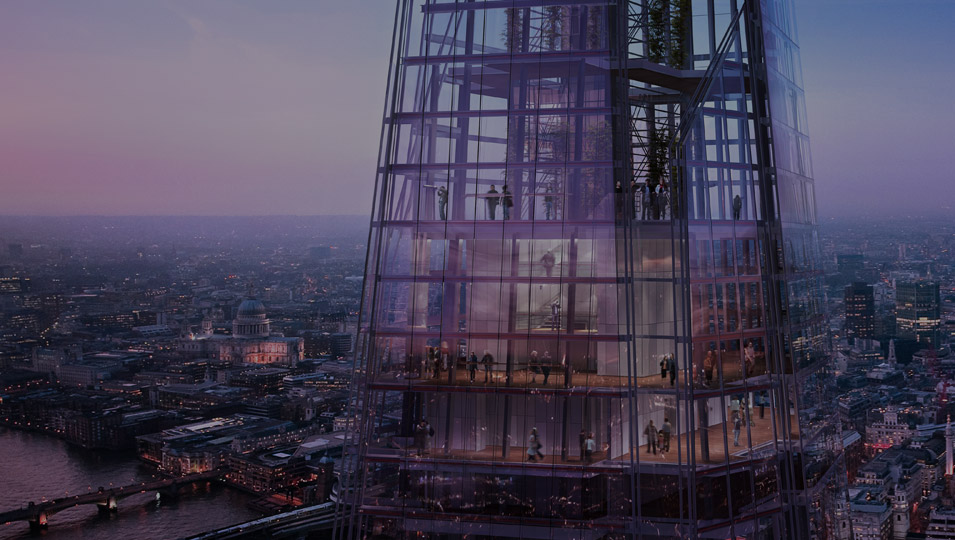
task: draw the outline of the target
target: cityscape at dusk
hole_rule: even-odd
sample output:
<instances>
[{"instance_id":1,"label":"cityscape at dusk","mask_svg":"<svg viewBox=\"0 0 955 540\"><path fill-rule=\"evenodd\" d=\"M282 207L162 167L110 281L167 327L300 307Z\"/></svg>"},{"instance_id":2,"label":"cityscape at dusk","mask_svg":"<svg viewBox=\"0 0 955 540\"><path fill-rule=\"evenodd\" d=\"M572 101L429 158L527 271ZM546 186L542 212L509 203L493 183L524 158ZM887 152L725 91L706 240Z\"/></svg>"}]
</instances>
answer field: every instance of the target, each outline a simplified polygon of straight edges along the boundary
<instances>
[{"instance_id":1,"label":"cityscape at dusk","mask_svg":"<svg viewBox=\"0 0 955 540\"><path fill-rule=\"evenodd\" d=\"M948 90L955 82L955 4L942 0L458 0L125 2L40 0L0 6L0 69L5 107L0 133L0 539L480 539L667 540L672 539L939 540L955 538L955 189L955 113Z\"/></svg>"}]
</instances>

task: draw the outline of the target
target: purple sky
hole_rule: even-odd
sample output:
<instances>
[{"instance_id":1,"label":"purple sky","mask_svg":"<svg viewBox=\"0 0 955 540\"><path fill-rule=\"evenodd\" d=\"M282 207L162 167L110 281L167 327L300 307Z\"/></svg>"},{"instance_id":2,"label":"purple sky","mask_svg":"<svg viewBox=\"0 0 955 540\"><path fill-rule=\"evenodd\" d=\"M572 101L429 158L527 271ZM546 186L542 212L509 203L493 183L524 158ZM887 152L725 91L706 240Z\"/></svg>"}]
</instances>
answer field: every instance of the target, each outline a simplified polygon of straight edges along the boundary
<instances>
[{"instance_id":1,"label":"purple sky","mask_svg":"<svg viewBox=\"0 0 955 540\"><path fill-rule=\"evenodd\" d=\"M37 0L0 3L0 214L199 214L203 215L369 213L394 9L392 0L317 1L313 0L242 1L230 0L130 2L126 0ZM955 3L945 0L798 0L798 11L808 109L821 216L830 217L839 212L899 212L950 210L955 194L955 106L951 97L955 86Z\"/></svg>"}]
</instances>

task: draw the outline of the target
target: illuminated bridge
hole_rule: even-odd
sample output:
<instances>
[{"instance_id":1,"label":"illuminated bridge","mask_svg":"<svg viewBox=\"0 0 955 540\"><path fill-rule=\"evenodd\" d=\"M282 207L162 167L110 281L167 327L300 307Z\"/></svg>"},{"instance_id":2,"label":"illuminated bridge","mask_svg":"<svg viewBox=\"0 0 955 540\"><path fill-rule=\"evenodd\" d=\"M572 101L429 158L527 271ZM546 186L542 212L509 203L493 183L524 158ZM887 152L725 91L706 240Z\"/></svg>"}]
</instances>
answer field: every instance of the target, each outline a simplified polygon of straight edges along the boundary
<instances>
[{"instance_id":1,"label":"illuminated bridge","mask_svg":"<svg viewBox=\"0 0 955 540\"><path fill-rule=\"evenodd\" d=\"M119 500L140 493L154 491L163 496L174 496L180 487L203 481L214 480L225 474L224 470L213 470L174 478L170 478L106 489L101 487L96 492L59 498L38 503L31 502L25 507L0 513L0 524L18 521L28 521L32 530L46 528L50 517L57 512L80 505L97 505L101 513L116 511Z\"/></svg>"}]
</instances>

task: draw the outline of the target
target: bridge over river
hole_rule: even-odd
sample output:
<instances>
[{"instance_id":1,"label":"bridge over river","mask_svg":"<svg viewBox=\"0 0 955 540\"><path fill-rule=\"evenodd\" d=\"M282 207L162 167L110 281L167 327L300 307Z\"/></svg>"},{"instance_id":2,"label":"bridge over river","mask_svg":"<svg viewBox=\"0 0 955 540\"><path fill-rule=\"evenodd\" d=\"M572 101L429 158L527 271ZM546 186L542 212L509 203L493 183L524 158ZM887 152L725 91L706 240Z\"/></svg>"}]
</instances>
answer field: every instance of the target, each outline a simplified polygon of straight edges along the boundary
<instances>
[{"instance_id":1,"label":"bridge over river","mask_svg":"<svg viewBox=\"0 0 955 540\"><path fill-rule=\"evenodd\" d=\"M119 500L135 494L155 491L161 496L175 496L180 487L198 482L218 479L226 473L222 470L213 470L184 476L152 481L105 489L101 487L96 492L59 498L40 502L32 502L21 508L0 513L0 524L18 521L28 521L32 530L46 528L50 517L57 512L80 505L96 505L102 513L115 511Z\"/></svg>"}]
</instances>

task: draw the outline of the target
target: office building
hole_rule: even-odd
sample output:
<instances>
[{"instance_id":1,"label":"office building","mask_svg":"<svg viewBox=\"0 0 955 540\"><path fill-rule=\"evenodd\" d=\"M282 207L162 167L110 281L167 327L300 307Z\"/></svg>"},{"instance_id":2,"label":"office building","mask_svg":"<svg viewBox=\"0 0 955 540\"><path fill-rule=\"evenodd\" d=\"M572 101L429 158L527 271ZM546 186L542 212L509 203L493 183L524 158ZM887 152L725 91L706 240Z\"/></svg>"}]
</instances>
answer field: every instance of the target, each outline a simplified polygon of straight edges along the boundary
<instances>
[{"instance_id":1,"label":"office building","mask_svg":"<svg viewBox=\"0 0 955 540\"><path fill-rule=\"evenodd\" d=\"M339 533L356 538L810 538L831 528L848 504L830 367L823 285L815 231L815 203L792 2L518 1L499 2L407 0L399 2L359 328L354 413L359 416L339 490Z\"/></svg>"},{"instance_id":2,"label":"office building","mask_svg":"<svg viewBox=\"0 0 955 540\"><path fill-rule=\"evenodd\" d=\"M924 346L938 346L939 331L941 320L939 283L925 280L905 281L896 283L896 313L897 335L904 339L912 339Z\"/></svg>"},{"instance_id":3,"label":"office building","mask_svg":"<svg viewBox=\"0 0 955 540\"><path fill-rule=\"evenodd\" d=\"M875 339L875 307L873 287L862 282L854 282L846 287L844 296L846 337L852 342L856 339Z\"/></svg>"}]
</instances>

